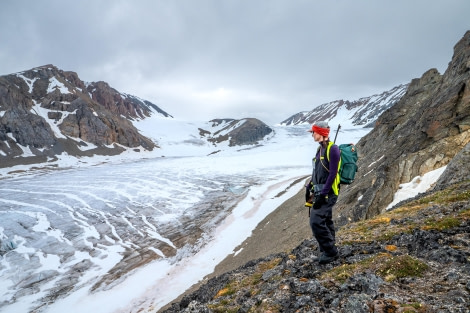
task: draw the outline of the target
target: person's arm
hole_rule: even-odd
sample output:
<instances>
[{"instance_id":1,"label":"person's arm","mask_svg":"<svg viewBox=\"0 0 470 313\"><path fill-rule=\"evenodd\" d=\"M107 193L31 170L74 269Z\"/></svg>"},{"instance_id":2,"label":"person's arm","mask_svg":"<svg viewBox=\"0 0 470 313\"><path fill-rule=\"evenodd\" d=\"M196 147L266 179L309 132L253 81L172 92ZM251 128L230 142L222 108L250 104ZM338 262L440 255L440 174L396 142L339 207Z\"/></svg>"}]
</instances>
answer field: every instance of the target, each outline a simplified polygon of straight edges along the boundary
<instances>
[{"instance_id":1,"label":"person's arm","mask_svg":"<svg viewBox=\"0 0 470 313\"><path fill-rule=\"evenodd\" d=\"M321 192L322 195L327 195L330 191L332 187L332 185L335 179L338 172L338 168L340 159L340 153L339 148L337 145L333 145L330 149L329 158L329 174L325 184Z\"/></svg>"}]
</instances>

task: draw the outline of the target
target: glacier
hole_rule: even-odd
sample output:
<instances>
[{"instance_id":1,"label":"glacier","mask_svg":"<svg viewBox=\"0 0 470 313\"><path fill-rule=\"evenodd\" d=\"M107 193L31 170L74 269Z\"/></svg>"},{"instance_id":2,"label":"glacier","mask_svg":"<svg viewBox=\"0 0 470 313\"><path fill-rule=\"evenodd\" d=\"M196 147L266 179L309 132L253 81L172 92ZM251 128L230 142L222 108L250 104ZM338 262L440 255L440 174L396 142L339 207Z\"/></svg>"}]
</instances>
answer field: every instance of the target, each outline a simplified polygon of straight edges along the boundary
<instances>
[{"instance_id":1,"label":"glacier","mask_svg":"<svg viewBox=\"0 0 470 313\"><path fill-rule=\"evenodd\" d=\"M56 170L18 171L19 175L4 174L0 182L0 241L14 245L13 249L4 252L0 259L0 312L83 312L89 310L97 312L136 312L142 307L161 308L212 271L219 262L247 238L258 223L284 201L299 191L310 172L311 159L316 147L306 125L285 127L274 126L275 134L255 147L213 147L196 141L198 124L163 119L142 121L138 128L162 147L151 153L127 156L83 158L74 161L64 156L58 160L64 164ZM356 142L370 130L365 128L341 130L338 143ZM221 151L215 154L209 154L216 149Z\"/></svg>"}]
</instances>

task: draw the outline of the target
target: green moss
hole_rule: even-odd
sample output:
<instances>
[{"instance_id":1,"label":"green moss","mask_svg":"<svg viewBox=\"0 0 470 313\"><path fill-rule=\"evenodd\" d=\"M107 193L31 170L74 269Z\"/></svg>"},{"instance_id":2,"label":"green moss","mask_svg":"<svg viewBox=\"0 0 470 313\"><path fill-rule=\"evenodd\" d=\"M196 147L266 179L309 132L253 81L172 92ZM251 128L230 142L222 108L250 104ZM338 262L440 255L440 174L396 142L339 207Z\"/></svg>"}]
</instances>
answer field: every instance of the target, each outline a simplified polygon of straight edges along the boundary
<instances>
[{"instance_id":1,"label":"green moss","mask_svg":"<svg viewBox=\"0 0 470 313\"><path fill-rule=\"evenodd\" d=\"M470 200L470 190L460 190L459 183L446 189L432 194L412 202L412 203L420 205L426 205L431 203L442 204L447 204L462 201L466 201Z\"/></svg>"},{"instance_id":2,"label":"green moss","mask_svg":"<svg viewBox=\"0 0 470 313\"><path fill-rule=\"evenodd\" d=\"M340 240L340 244L344 246L350 245L351 246L358 243L369 243L372 241L367 242L360 240Z\"/></svg>"},{"instance_id":3,"label":"green moss","mask_svg":"<svg viewBox=\"0 0 470 313\"><path fill-rule=\"evenodd\" d=\"M268 270L272 269L278 265L282 260L281 258L276 258L268 262L264 262L259 264L258 267L258 271L263 273Z\"/></svg>"},{"instance_id":4,"label":"green moss","mask_svg":"<svg viewBox=\"0 0 470 313\"><path fill-rule=\"evenodd\" d=\"M414 308L415 309L419 309L423 307L423 305L422 304L417 302L412 302L414 303L409 303L405 305L402 305L403 307L410 306Z\"/></svg>"},{"instance_id":5,"label":"green moss","mask_svg":"<svg viewBox=\"0 0 470 313\"><path fill-rule=\"evenodd\" d=\"M275 305L264 302L260 302L257 306L252 307L247 311L250 313L260 313L264 312L279 313L280 309L278 305ZM227 305L229 304L223 304L222 302L218 304L212 304L208 305L208 308L217 313L234 313L239 312L240 308L239 304L235 306L234 305L230 306Z\"/></svg>"},{"instance_id":6,"label":"green moss","mask_svg":"<svg viewBox=\"0 0 470 313\"><path fill-rule=\"evenodd\" d=\"M389 281L393 280L397 278L412 277L421 277L422 275L429 267L426 263L420 261L408 255L400 255L402 256L393 257L388 260L380 265L376 273L384 278Z\"/></svg>"},{"instance_id":7,"label":"green moss","mask_svg":"<svg viewBox=\"0 0 470 313\"><path fill-rule=\"evenodd\" d=\"M445 193L442 191L434 193L433 194L422 198L412 202L411 205L427 205L431 203L434 203L441 202L444 197Z\"/></svg>"},{"instance_id":8,"label":"green moss","mask_svg":"<svg viewBox=\"0 0 470 313\"><path fill-rule=\"evenodd\" d=\"M349 240L347 239L341 242L341 244L367 243L377 240L377 233L382 234L382 229L390 225L390 218L386 216L380 216L373 219L362 221L355 223L344 229L340 229L338 233L339 236L344 235L351 238Z\"/></svg>"},{"instance_id":9,"label":"green moss","mask_svg":"<svg viewBox=\"0 0 470 313\"><path fill-rule=\"evenodd\" d=\"M428 269L428 265L408 255L403 255L395 257L388 253L381 253L356 263L350 264L344 264L334 268L324 273L319 279L325 280L329 279L340 283L344 283L349 278L357 274L368 272L373 272L389 281L399 278L408 277L420 277Z\"/></svg>"},{"instance_id":10,"label":"green moss","mask_svg":"<svg viewBox=\"0 0 470 313\"><path fill-rule=\"evenodd\" d=\"M425 221L425 226L422 227L423 230L431 230L433 229L441 231L443 230L452 228L460 226L461 222L458 218L452 217L444 217L446 218L438 219L429 219Z\"/></svg>"},{"instance_id":11,"label":"green moss","mask_svg":"<svg viewBox=\"0 0 470 313\"><path fill-rule=\"evenodd\" d=\"M224 288L220 290L219 291L215 297L216 298L224 296L228 296L233 295L236 291L236 284L235 282L231 282Z\"/></svg>"},{"instance_id":12,"label":"green moss","mask_svg":"<svg viewBox=\"0 0 470 313\"><path fill-rule=\"evenodd\" d=\"M351 277L357 267L353 264L343 264L343 265L336 267L329 272L325 273L321 278L325 279L327 277L336 281L343 283L349 278Z\"/></svg>"},{"instance_id":13,"label":"green moss","mask_svg":"<svg viewBox=\"0 0 470 313\"><path fill-rule=\"evenodd\" d=\"M217 313L235 313L239 311L240 307L240 306L227 307L226 305L220 304L215 305L209 304L208 307L210 309L214 312Z\"/></svg>"},{"instance_id":14,"label":"green moss","mask_svg":"<svg viewBox=\"0 0 470 313\"><path fill-rule=\"evenodd\" d=\"M391 239L400 232L393 231L389 231L380 235L377 239L379 241L386 241Z\"/></svg>"},{"instance_id":15,"label":"green moss","mask_svg":"<svg viewBox=\"0 0 470 313\"><path fill-rule=\"evenodd\" d=\"M275 305L265 302L261 302L257 307L253 307L247 312L250 313L262 313L266 312L277 313L282 312L280 311L280 307L279 305Z\"/></svg>"},{"instance_id":16,"label":"green moss","mask_svg":"<svg viewBox=\"0 0 470 313\"><path fill-rule=\"evenodd\" d=\"M391 256L387 253L380 253L364 260L351 264L343 264L328 271L322 274L320 278L322 280L330 279L336 281L340 283L344 283L348 279L356 274L361 273L368 271L374 272L377 267L377 264L381 264L383 261L383 259L387 259Z\"/></svg>"},{"instance_id":17,"label":"green moss","mask_svg":"<svg viewBox=\"0 0 470 313\"><path fill-rule=\"evenodd\" d=\"M430 312L428 306L422 303L417 302L414 302L410 303L403 304L399 305L403 308L403 313L407 313L405 312L412 313L417 313L415 312L421 313L425 313Z\"/></svg>"},{"instance_id":18,"label":"green moss","mask_svg":"<svg viewBox=\"0 0 470 313\"><path fill-rule=\"evenodd\" d=\"M458 216L461 218L466 219L470 219L470 208L463 210L459 212Z\"/></svg>"},{"instance_id":19,"label":"green moss","mask_svg":"<svg viewBox=\"0 0 470 313\"><path fill-rule=\"evenodd\" d=\"M391 239L396 235L403 233L411 233L416 226L416 222L412 220L398 224L392 225L391 222L392 219L398 219L397 214L388 212L388 213L383 214L376 218L371 220L362 221L348 226L339 230L338 233L339 243L343 245L351 245L359 243L370 243L374 241L386 241Z\"/></svg>"}]
</instances>

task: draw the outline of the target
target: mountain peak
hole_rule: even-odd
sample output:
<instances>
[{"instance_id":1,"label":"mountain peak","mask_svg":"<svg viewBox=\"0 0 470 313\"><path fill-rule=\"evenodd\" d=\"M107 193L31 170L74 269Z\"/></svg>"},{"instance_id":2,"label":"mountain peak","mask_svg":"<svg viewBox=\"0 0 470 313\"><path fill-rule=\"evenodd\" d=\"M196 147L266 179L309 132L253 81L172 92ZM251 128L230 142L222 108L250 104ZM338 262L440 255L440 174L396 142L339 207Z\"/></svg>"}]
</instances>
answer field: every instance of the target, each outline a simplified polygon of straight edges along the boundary
<instances>
[{"instance_id":1,"label":"mountain peak","mask_svg":"<svg viewBox=\"0 0 470 313\"><path fill-rule=\"evenodd\" d=\"M319 106L310 111L300 112L281 122L281 125L285 125L312 124L317 121L321 120L330 122L330 124L336 124L367 127L373 127L376 119L386 110L395 104L405 93L409 84L401 84L387 91L372 96L364 97L354 101L344 100L336 100Z\"/></svg>"},{"instance_id":2,"label":"mountain peak","mask_svg":"<svg viewBox=\"0 0 470 313\"><path fill-rule=\"evenodd\" d=\"M32 69L32 70L39 69L47 69L49 68L59 70L59 68L52 64L48 64L40 66L39 66Z\"/></svg>"}]
</instances>

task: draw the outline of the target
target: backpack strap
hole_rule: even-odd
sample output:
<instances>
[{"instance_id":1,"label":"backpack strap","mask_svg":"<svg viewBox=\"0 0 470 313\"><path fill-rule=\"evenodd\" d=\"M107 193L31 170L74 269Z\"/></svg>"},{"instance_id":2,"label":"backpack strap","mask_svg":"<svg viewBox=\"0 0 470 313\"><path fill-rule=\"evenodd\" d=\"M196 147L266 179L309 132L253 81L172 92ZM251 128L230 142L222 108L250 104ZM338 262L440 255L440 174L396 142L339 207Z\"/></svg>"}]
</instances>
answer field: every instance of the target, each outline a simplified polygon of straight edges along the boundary
<instances>
[{"instance_id":1,"label":"backpack strap","mask_svg":"<svg viewBox=\"0 0 470 313\"><path fill-rule=\"evenodd\" d=\"M329 167L328 169L322 161L322 153L323 155L321 148L321 146L319 147L320 151L320 162L324 169L329 173ZM329 157L330 145L328 145L326 153L328 162L329 162Z\"/></svg>"},{"instance_id":2,"label":"backpack strap","mask_svg":"<svg viewBox=\"0 0 470 313\"><path fill-rule=\"evenodd\" d=\"M337 170L335 179L332 185L332 189L335 195L339 195L340 183L340 177L339 173L341 165L342 165L341 152L340 150L340 157L338 165L338 170ZM327 151L327 159L329 163L330 157L329 159L330 151L331 147L335 144L331 140L328 144Z\"/></svg>"},{"instance_id":3,"label":"backpack strap","mask_svg":"<svg viewBox=\"0 0 470 313\"><path fill-rule=\"evenodd\" d=\"M330 151L331 148L334 144L334 142L330 141L329 140L326 152L326 156L329 163L330 157L329 159ZM320 161L322 165L329 173L329 169L322 163L324 162L321 162L321 158L320 157ZM321 146L319 148L321 151ZM321 152L320 155L321 157ZM339 170L339 165L338 168Z\"/></svg>"}]
</instances>

